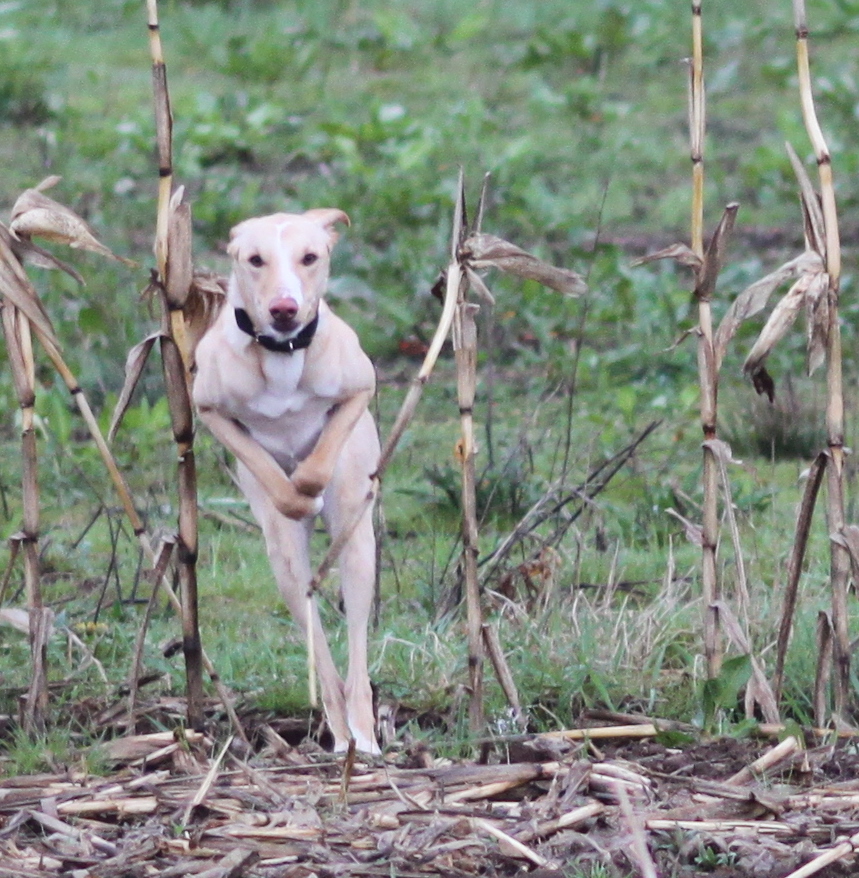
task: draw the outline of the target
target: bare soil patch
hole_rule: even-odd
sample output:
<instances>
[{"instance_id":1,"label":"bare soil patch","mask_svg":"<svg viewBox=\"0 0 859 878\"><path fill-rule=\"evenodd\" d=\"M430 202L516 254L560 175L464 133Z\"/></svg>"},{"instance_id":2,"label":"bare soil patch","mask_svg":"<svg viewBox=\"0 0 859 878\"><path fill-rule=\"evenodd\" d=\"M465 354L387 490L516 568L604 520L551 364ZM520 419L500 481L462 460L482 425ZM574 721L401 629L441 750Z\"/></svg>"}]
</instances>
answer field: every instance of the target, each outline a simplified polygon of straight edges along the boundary
<instances>
[{"instance_id":1,"label":"bare soil patch","mask_svg":"<svg viewBox=\"0 0 859 878\"><path fill-rule=\"evenodd\" d=\"M441 759L423 746L407 744L377 760L333 756L308 739L292 744L307 722L259 716L247 729L253 748L191 732L158 732L117 738L102 745L111 773L93 777L70 769L47 774L5 778L0 784L0 878L139 878L195 875L213 878L309 878L313 876L432 876L587 875L598 865L604 875L639 875L650 858L659 876L742 876L782 878L859 831L859 752L853 738L781 741L773 737L671 740L671 723L657 735L648 719L624 717L625 726L607 727L605 717L590 717L593 727L496 741L485 747L481 761ZM859 858L849 853L815 874L826 876L857 874Z\"/></svg>"}]
</instances>

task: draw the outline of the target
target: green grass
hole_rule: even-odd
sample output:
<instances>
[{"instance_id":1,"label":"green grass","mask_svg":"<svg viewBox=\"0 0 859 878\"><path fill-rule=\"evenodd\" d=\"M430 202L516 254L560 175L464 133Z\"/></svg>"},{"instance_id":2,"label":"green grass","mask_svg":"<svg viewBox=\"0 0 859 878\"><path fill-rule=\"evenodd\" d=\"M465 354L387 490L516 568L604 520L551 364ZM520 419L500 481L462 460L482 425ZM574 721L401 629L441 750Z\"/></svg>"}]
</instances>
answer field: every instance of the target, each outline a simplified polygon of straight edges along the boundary
<instances>
[{"instance_id":1,"label":"green grass","mask_svg":"<svg viewBox=\"0 0 859 878\"><path fill-rule=\"evenodd\" d=\"M354 221L335 253L333 297L380 367L379 422L386 434L418 364L401 354L401 343L429 339L440 311L428 291L445 260L456 175L464 165L473 198L483 171L493 172L485 229L588 275L588 299L566 300L533 284L489 276L498 303L492 323L482 323L479 404L483 558L562 474L570 490L657 418L663 422L596 499L585 504L560 541L551 596L529 594L519 569L537 544L526 540L487 586L502 596L487 601L535 729L573 723L582 707L603 704L689 720L702 713L701 605L696 550L666 507L696 521L700 513L700 436L693 341L672 345L695 322L687 276L668 265L630 268L634 256L688 236L689 165L686 135L686 11L664 2L579 4L488 2L468 9L451 2L174 2L161 3L161 21L174 111L176 173L191 195L197 263L225 271L224 241L231 224L254 213L304 206L341 205ZM142 263L137 271L73 253L88 286L34 268L33 275L77 375L106 426L119 389L126 351L155 328L157 319L138 298L152 264L156 179L145 10L141 2L0 5L0 206L51 172L65 178L53 194L83 214L110 247ZM454 455L458 418L452 362L444 357L386 478L381 617L373 636L372 671L382 697L444 720L449 737L464 734L465 643L460 614L449 612L457 586L458 476ZM734 244L720 283L716 315L739 290L796 251L802 230L784 139L809 156L796 93L790 10L759 1L740 9L705 8L708 95L707 224L711 229L728 200L742 202ZM107 625L91 646L110 674L110 693L125 679L145 595L137 550L65 390L40 360L39 393L43 557L47 595L66 625L95 618ZM770 663L803 468L821 444L823 378L804 379L801 332L787 339L770 363L780 391L776 413L760 405L738 371L759 325L742 328L725 362L720 398L725 435L744 462L730 469L752 597L750 623L756 651ZM304 648L271 582L258 534L224 522L224 514L248 517L211 438L198 437L202 511L200 551L201 621L205 646L228 685L267 709L293 711L306 705ZM845 230L852 229L859 188L853 137L858 76L852 50L859 27L848 3L811 12L813 67L822 123L830 142ZM158 534L175 528L174 454L156 357L114 447L147 525ZM805 570L785 698L791 716L809 720L816 614L827 607L828 550L821 509ZM8 368L0 371L0 531L6 539L20 528L16 401ZM145 667L162 673L162 692L182 692L181 658L164 659L157 645L179 631L172 614L158 607L146 645ZM0 670L8 711L27 676L26 643L20 634L1 628ZM851 243L842 286L846 385L852 397L858 371ZM345 654L333 585L323 606L337 656ZM733 600L735 561L726 532L719 555L726 593ZM69 698L106 690L92 667L76 677ZM61 637L50 648L52 679L74 672ZM487 713L501 729L506 705L490 677ZM853 399L846 420L848 445L859 441ZM849 515L853 512L856 470L848 474ZM22 603L16 570L9 600Z\"/></svg>"}]
</instances>

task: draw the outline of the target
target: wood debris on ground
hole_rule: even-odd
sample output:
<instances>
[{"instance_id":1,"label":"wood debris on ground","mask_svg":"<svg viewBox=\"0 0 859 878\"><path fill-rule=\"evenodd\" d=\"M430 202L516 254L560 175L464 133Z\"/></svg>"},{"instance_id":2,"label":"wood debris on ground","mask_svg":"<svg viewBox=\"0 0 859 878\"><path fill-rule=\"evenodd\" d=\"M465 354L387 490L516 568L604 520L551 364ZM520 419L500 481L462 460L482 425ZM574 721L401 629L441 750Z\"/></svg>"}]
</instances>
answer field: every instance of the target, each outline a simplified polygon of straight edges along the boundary
<instances>
[{"instance_id":1,"label":"wood debris on ground","mask_svg":"<svg viewBox=\"0 0 859 878\"><path fill-rule=\"evenodd\" d=\"M659 875L666 856L687 865L681 875L697 875L694 864L709 862L711 874L746 874L783 878L826 852L838 865L818 873L808 864L802 874L855 874L859 861L849 844L859 831L859 759L854 742L810 736L808 746L796 739L688 739L673 748L652 721L493 741L488 764L436 759L423 747L405 747L377 760L335 757L312 745L289 746L271 724L258 727L259 752L250 755L238 745L186 730L121 737L100 746L110 774L96 777L75 771L7 778L0 782L0 878L138 878L194 875L200 878L305 878L331 876L455 876L563 873L572 863L596 862L647 874L635 856L652 857Z\"/></svg>"}]
</instances>

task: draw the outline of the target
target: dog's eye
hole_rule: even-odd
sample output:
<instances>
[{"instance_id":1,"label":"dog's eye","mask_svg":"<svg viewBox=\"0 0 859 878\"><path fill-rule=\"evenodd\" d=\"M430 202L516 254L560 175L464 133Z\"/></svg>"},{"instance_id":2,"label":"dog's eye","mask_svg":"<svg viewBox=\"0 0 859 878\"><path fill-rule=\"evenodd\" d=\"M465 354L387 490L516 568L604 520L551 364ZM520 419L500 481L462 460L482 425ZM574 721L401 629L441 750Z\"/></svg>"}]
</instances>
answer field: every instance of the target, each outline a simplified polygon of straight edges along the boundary
<instances>
[{"instance_id":1,"label":"dog's eye","mask_svg":"<svg viewBox=\"0 0 859 878\"><path fill-rule=\"evenodd\" d=\"M315 263L318 259L318 255L314 253L310 252L304 255L301 260L301 264L305 266L309 266Z\"/></svg>"},{"instance_id":2,"label":"dog's eye","mask_svg":"<svg viewBox=\"0 0 859 878\"><path fill-rule=\"evenodd\" d=\"M255 267L261 267L265 264L263 258L259 254L255 254L248 258L248 263Z\"/></svg>"}]
</instances>

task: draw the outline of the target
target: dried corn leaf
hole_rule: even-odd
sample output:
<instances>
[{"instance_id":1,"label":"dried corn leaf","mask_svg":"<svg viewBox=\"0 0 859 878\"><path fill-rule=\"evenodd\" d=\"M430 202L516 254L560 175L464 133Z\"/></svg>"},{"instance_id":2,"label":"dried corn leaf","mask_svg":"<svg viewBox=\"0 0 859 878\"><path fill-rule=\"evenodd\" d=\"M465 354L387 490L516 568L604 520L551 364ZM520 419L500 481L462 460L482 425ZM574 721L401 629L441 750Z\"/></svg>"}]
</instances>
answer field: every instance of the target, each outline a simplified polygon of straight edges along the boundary
<instances>
[{"instance_id":1,"label":"dried corn leaf","mask_svg":"<svg viewBox=\"0 0 859 878\"><path fill-rule=\"evenodd\" d=\"M35 289L30 282L3 235L0 235L0 295L6 298L22 312L42 335L44 340L59 349L59 343L50 320Z\"/></svg>"},{"instance_id":2,"label":"dried corn leaf","mask_svg":"<svg viewBox=\"0 0 859 878\"><path fill-rule=\"evenodd\" d=\"M466 275L471 286L478 295L491 306L495 306L495 299L491 292L485 284L481 277L466 264Z\"/></svg>"},{"instance_id":3,"label":"dried corn leaf","mask_svg":"<svg viewBox=\"0 0 859 878\"><path fill-rule=\"evenodd\" d=\"M749 375L755 380L755 376L765 382L767 374L762 364L779 340L784 336L795 320L805 301L806 294L812 285L820 282L818 278L826 278L825 273L811 274L802 274L774 309L743 365L743 372ZM774 389L764 387L765 391L772 401ZM761 392L756 381L754 386Z\"/></svg>"},{"instance_id":4,"label":"dried corn leaf","mask_svg":"<svg viewBox=\"0 0 859 878\"><path fill-rule=\"evenodd\" d=\"M804 228L807 246L816 252L825 260L826 256L826 239L825 222L820 199L812 183L804 166L789 143L785 145L795 174L800 186L800 198L803 214Z\"/></svg>"},{"instance_id":5,"label":"dried corn leaf","mask_svg":"<svg viewBox=\"0 0 859 878\"><path fill-rule=\"evenodd\" d=\"M46 269L58 269L68 274L81 285L85 285L81 275L71 266L56 257L52 254L28 240L15 238L4 225L0 222L0 234L17 259L22 265L27 264Z\"/></svg>"},{"instance_id":6,"label":"dried corn leaf","mask_svg":"<svg viewBox=\"0 0 859 878\"><path fill-rule=\"evenodd\" d=\"M10 229L13 235L21 239L28 240L34 236L41 237L52 242L65 244L74 249L84 249L121 262L130 266L136 265L133 261L117 256L98 240L83 219L67 207L43 194L42 190L48 188L58 182L59 177L49 177L35 188L27 190L19 196L13 207Z\"/></svg>"},{"instance_id":7,"label":"dried corn leaf","mask_svg":"<svg viewBox=\"0 0 859 878\"><path fill-rule=\"evenodd\" d=\"M694 523L689 520L672 508L667 508L665 512L678 520L683 525L686 538L694 545L700 548L704 546L703 530L702 526Z\"/></svg>"},{"instance_id":8,"label":"dried corn leaf","mask_svg":"<svg viewBox=\"0 0 859 878\"><path fill-rule=\"evenodd\" d=\"M840 532L834 533L829 537L832 541L846 549L850 558L853 571L854 580L859 580L859 526L855 525L845 525Z\"/></svg>"},{"instance_id":9,"label":"dried corn leaf","mask_svg":"<svg viewBox=\"0 0 859 878\"><path fill-rule=\"evenodd\" d=\"M7 625L25 634L29 634L31 625L30 620L30 613L27 609L10 607L0 608L0 623ZM41 612L46 614L46 620L47 629L46 634L47 638L53 637L54 631L53 621L54 615L53 611L48 609L42 609Z\"/></svg>"},{"instance_id":10,"label":"dried corn leaf","mask_svg":"<svg viewBox=\"0 0 859 878\"><path fill-rule=\"evenodd\" d=\"M829 275L822 272L816 276L805 297L807 325L807 372L810 376L825 361L828 344L830 320L830 302Z\"/></svg>"},{"instance_id":11,"label":"dried corn leaf","mask_svg":"<svg viewBox=\"0 0 859 878\"><path fill-rule=\"evenodd\" d=\"M702 443L702 447L709 449L719 461L725 464L741 464L741 461L733 459L731 446L725 441L718 439L711 439Z\"/></svg>"},{"instance_id":12,"label":"dried corn leaf","mask_svg":"<svg viewBox=\"0 0 859 878\"><path fill-rule=\"evenodd\" d=\"M728 240L733 229L739 205L735 202L726 206L721 219L710 241L705 255L702 269L699 275L694 294L698 300L709 300L714 292L717 277L723 263Z\"/></svg>"},{"instance_id":13,"label":"dried corn leaf","mask_svg":"<svg viewBox=\"0 0 859 878\"><path fill-rule=\"evenodd\" d=\"M587 287L582 277L574 271L550 265L509 242L492 235L480 233L467 238L459 250L459 257L474 270L493 268L524 278L535 280L545 286L567 295L578 296L587 292Z\"/></svg>"},{"instance_id":14,"label":"dried corn leaf","mask_svg":"<svg viewBox=\"0 0 859 878\"><path fill-rule=\"evenodd\" d=\"M19 319L20 311L13 306L7 304L0 309L0 318L7 347L7 356L19 404L26 408L34 405L34 379L32 373L32 359L26 356L23 350ZM20 535L22 539L26 539L26 535Z\"/></svg>"},{"instance_id":15,"label":"dried corn leaf","mask_svg":"<svg viewBox=\"0 0 859 878\"><path fill-rule=\"evenodd\" d=\"M766 395L770 403L773 403L775 398L775 384L774 380L763 365L761 363L747 372L755 390L758 395Z\"/></svg>"},{"instance_id":16,"label":"dried corn leaf","mask_svg":"<svg viewBox=\"0 0 859 878\"><path fill-rule=\"evenodd\" d=\"M729 342L743 322L761 311L766 305L772 293L789 280L804 274L812 274L824 270L821 256L810 250L784 264L776 270L752 284L740 293L731 305L720 324L714 339L717 369L721 364Z\"/></svg>"},{"instance_id":17,"label":"dried corn leaf","mask_svg":"<svg viewBox=\"0 0 859 878\"><path fill-rule=\"evenodd\" d=\"M631 265L638 266L664 259L671 259L681 265L692 269L697 273L701 271L703 267L703 261L700 256L693 251L689 246L681 243L677 243L668 247L635 260Z\"/></svg>"},{"instance_id":18,"label":"dried corn leaf","mask_svg":"<svg viewBox=\"0 0 859 878\"><path fill-rule=\"evenodd\" d=\"M197 271L193 274L191 286L183 306L186 334L189 350L193 353L199 340L214 321L226 300L227 279L212 272Z\"/></svg>"},{"instance_id":19,"label":"dried corn leaf","mask_svg":"<svg viewBox=\"0 0 859 878\"><path fill-rule=\"evenodd\" d=\"M162 332L155 332L133 347L127 356L125 368L125 380L113 414L108 434L108 440L112 442L127 410L153 346L157 340L164 336Z\"/></svg>"},{"instance_id":20,"label":"dried corn leaf","mask_svg":"<svg viewBox=\"0 0 859 878\"><path fill-rule=\"evenodd\" d=\"M723 601L717 601L712 605L719 611L719 618L726 636L740 652L749 656L752 669L752 675L747 685L748 693L759 706L765 721L769 723L780 723L780 717L777 702L771 687L758 661L752 653L751 646L747 635L730 607Z\"/></svg>"}]
</instances>

